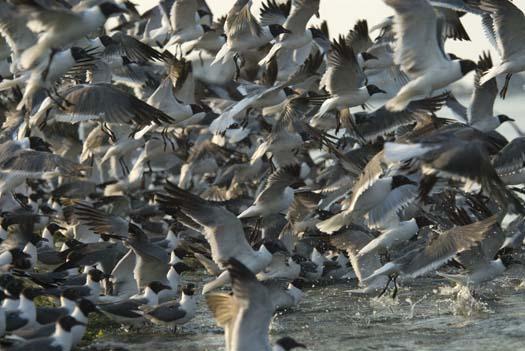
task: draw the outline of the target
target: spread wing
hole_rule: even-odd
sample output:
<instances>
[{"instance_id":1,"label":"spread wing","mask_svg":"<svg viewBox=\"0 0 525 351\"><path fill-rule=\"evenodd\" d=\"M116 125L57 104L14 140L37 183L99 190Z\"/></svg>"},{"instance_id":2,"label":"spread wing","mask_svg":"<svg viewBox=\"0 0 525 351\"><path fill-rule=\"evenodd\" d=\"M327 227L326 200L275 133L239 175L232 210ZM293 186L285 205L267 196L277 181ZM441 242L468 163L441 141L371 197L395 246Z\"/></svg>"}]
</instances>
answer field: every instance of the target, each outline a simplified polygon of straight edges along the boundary
<instances>
[{"instance_id":1,"label":"spread wing","mask_svg":"<svg viewBox=\"0 0 525 351\"><path fill-rule=\"evenodd\" d=\"M441 33L437 33L437 18L434 10L427 0L386 0L384 1L396 11L395 22L396 41L395 62L400 65L405 73L410 77L419 75L431 67L443 65L448 60L441 48Z\"/></svg>"}]
</instances>

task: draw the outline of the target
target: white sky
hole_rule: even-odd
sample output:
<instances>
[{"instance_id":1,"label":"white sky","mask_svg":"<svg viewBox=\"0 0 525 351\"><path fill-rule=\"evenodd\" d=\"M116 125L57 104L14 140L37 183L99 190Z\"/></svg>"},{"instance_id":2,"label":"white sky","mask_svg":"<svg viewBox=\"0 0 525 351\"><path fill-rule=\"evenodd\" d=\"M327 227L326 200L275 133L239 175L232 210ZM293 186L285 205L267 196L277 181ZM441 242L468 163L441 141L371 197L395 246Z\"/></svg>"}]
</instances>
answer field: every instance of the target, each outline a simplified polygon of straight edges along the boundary
<instances>
[{"instance_id":1,"label":"white sky","mask_svg":"<svg viewBox=\"0 0 525 351\"><path fill-rule=\"evenodd\" d=\"M383 0L321 0L321 7L320 12L321 18L328 21L330 32L332 37L336 36L340 33L345 33L352 28L354 24L357 20L366 18L371 26L379 22L387 16L393 14L391 8L384 4ZM480 23L480 18L474 15L467 14L462 20L473 42L458 42L448 41L447 46L447 51L454 53L463 58L477 59L482 50L490 48L490 44L484 38ZM236 0L207 0L208 5L210 6L215 16L220 16L226 13ZM155 5L158 0L135 0L135 2L141 5L141 9L145 10ZM256 16L259 12L259 7L262 0L253 0L254 4L252 11ZM525 0L514 0L514 3L522 9L525 9Z\"/></svg>"}]
</instances>

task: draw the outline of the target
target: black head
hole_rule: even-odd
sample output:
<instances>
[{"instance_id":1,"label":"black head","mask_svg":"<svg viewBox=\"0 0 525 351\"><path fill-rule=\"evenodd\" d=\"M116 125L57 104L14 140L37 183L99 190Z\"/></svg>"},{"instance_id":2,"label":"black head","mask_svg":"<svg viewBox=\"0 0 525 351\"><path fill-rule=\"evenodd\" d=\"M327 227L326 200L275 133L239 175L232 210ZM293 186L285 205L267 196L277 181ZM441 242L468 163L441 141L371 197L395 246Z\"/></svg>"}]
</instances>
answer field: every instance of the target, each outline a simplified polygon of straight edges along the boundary
<instances>
[{"instance_id":1,"label":"black head","mask_svg":"<svg viewBox=\"0 0 525 351\"><path fill-rule=\"evenodd\" d=\"M196 113L206 112L202 105L195 104L190 104L190 109L191 107L192 114L198 114Z\"/></svg>"},{"instance_id":2,"label":"black head","mask_svg":"<svg viewBox=\"0 0 525 351\"><path fill-rule=\"evenodd\" d=\"M37 151L52 152L50 148L51 145L39 137L33 136L32 135L29 139L30 148Z\"/></svg>"},{"instance_id":3,"label":"black head","mask_svg":"<svg viewBox=\"0 0 525 351\"><path fill-rule=\"evenodd\" d=\"M51 234L55 234L57 231L65 229L66 228L61 227L55 223L51 223L46 226L48 227L46 227Z\"/></svg>"},{"instance_id":4,"label":"black head","mask_svg":"<svg viewBox=\"0 0 525 351\"><path fill-rule=\"evenodd\" d=\"M306 183L302 180L298 180L296 181L289 186L294 189L298 189L302 187L305 187L306 185Z\"/></svg>"},{"instance_id":5,"label":"black head","mask_svg":"<svg viewBox=\"0 0 525 351\"><path fill-rule=\"evenodd\" d=\"M374 85L367 85L366 87L369 95L372 96L379 93L386 94L387 92L381 89Z\"/></svg>"},{"instance_id":6,"label":"black head","mask_svg":"<svg viewBox=\"0 0 525 351\"><path fill-rule=\"evenodd\" d=\"M96 312L96 313L100 313L99 309L97 307L94 303L89 300L85 299L81 299L78 305L79 308L84 315L87 316L91 313Z\"/></svg>"},{"instance_id":7,"label":"black head","mask_svg":"<svg viewBox=\"0 0 525 351\"><path fill-rule=\"evenodd\" d=\"M189 296L193 296L195 292L195 285L193 284L186 284L188 285L184 286L182 290L185 295Z\"/></svg>"},{"instance_id":8,"label":"black head","mask_svg":"<svg viewBox=\"0 0 525 351\"><path fill-rule=\"evenodd\" d=\"M497 257L501 260L503 265L507 268L514 264L522 264L524 263L516 259L511 250L509 250L501 249L498 253Z\"/></svg>"},{"instance_id":9,"label":"black head","mask_svg":"<svg viewBox=\"0 0 525 351\"><path fill-rule=\"evenodd\" d=\"M105 17L108 18L112 15L126 12L126 10L111 2L105 2L99 5L100 10Z\"/></svg>"},{"instance_id":10,"label":"black head","mask_svg":"<svg viewBox=\"0 0 525 351\"><path fill-rule=\"evenodd\" d=\"M307 259L300 255L296 254L295 254L291 256L292 260L296 263L299 264L306 261Z\"/></svg>"},{"instance_id":11,"label":"black head","mask_svg":"<svg viewBox=\"0 0 525 351\"><path fill-rule=\"evenodd\" d=\"M400 175L396 175L392 177L392 182L391 189L394 189L400 187L404 185L408 185L410 184L414 185L418 184L412 181L408 178L404 176Z\"/></svg>"},{"instance_id":12,"label":"black head","mask_svg":"<svg viewBox=\"0 0 525 351\"><path fill-rule=\"evenodd\" d=\"M361 55L363 59L365 62L369 60L377 60L379 59L375 56L367 52L362 52Z\"/></svg>"},{"instance_id":13,"label":"black head","mask_svg":"<svg viewBox=\"0 0 525 351\"><path fill-rule=\"evenodd\" d=\"M38 247L39 242L43 241L47 241L47 239L43 239L43 238L37 235L33 234L29 241L30 242L36 247Z\"/></svg>"},{"instance_id":14,"label":"black head","mask_svg":"<svg viewBox=\"0 0 525 351\"><path fill-rule=\"evenodd\" d=\"M183 273L181 272L189 271L191 270L189 266L182 262L177 262L172 266L175 271L179 274Z\"/></svg>"},{"instance_id":15,"label":"black head","mask_svg":"<svg viewBox=\"0 0 525 351\"><path fill-rule=\"evenodd\" d=\"M148 286L154 293L158 294L160 291L165 290L171 289L170 287L158 281L153 281L148 284Z\"/></svg>"},{"instance_id":16,"label":"black head","mask_svg":"<svg viewBox=\"0 0 525 351\"><path fill-rule=\"evenodd\" d=\"M463 75L465 75L472 71L476 70L478 68L475 62L470 60L460 60L460 68Z\"/></svg>"},{"instance_id":17,"label":"black head","mask_svg":"<svg viewBox=\"0 0 525 351\"><path fill-rule=\"evenodd\" d=\"M68 289L63 290L61 294L61 296L71 301L75 301L80 297L75 289L66 288Z\"/></svg>"},{"instance_id":18,"label":"black head","mask_svg":"<svg viewBox=\"0 0 525 351\"><path fill-rule=\"evenodd\" d=\"M59 324L61 328L67 332L70 332L73 327L79 325L85 325L85 324L78 321L74 318L70 316L66 316L60 318L57 323Z\"/></svg>"},{"instance_id":19,"label":"black head","mask_svg":"<svg viewBox=\"0 0 525 351\"><path fill-rule=\"evenodd\" d=\"M89 271L88 274L93 281L98 282L102 281L105 278L107 278L107 275L101 271L97 269L93 269Z\"/></svg>"},{"instance_id":20,"label":"black head","mask_svg":"<svg viewBox=\"0 0 525 351\"><path fill-rule=\"evenodd\" d=\"M15 248L10 250L10 252L12 256L12 266L15 268L21 269L23 270L31 268L30 255L24 252L20 249L19 248Z\"/></svg>"},{"instance_id":21,"label":"black head","mask_svg":"<svg viewBox=\"0 0 525 351\"><path fill-rule=\"evenodd\" d=\"M21 294L27 299L31 300L31 301L35 298L39 296L44 295L44 291L43 289L29 288L24 288Z\"/></svg>"},{"instance_id":22,"label":"black head","mask_svg":"<svg viewBox=\"0 0 525 351\"><path fill-rule=\"evenodd\" d=\"M16 280L13 275L5 273L7 274L4 274L0 275L0 286L1 288L5 288L10 284L13 282L16 282Z\"/></svg>"},{"instance_id":23,"label":"black head","mask_svg":"<svg viewBox=\"0 0 525 351\"><path fill-rule=\"evenodd\" d=\"M292 32L286 29L281 25L277 24L272 24L268 26L271 34L272 34L273 37L276 37L282 34L286 33L290 33Z\"/></svg>"},{"instance_id":24,"label":"black head","mask_svg":"<svg viewBox=\"0 0 525 351\"><path fill-rule=\"evenodd\" d=\"M4 288L7 293L9 297L16 299L18 298L24 287L23 286L22 282L18 280L14 280L6 284Z\"/></svg>"},{"instance_id":25,"label":"black head","mask_svg":"<svg viewBox=\"0 0 525 351\"><path fill-rule=\"evenodd\" d=\"M449 55L450 60L460 60L461 58L456 55L452 53L447 53L448 57Z\"/></svg>"},{"instance_id":26,"label":"black head","mask_svg":"<svg viewBox=\"0 0 525 351\"><path fill-rule=\"evenodd\" d=\"M87 53L87 51L81 48L77 47L73 47L69 50L71 50L71 54L75 61L79 62L80 61L92 60L93 58L92 56Z\"/></svg>"},{"instance_id":27,"label":"black head","mask_svg":"<svg viewBox=\"0 0 525 351\"><path fill-rule=\"evenodd\" d=\"M180 259L182 259L187 256L188 256L188 252L186 250L179 247L178 247L173 250L173 251L175 255L176 256Z\"/></svg>"},{"instance_id":28,"label":"black head","mask_svg":"<svg viewBox=\"0 0 525 351\"><path fill-rule=\"evenodd\" d=\"M203 9L198 9L197 12L200 18L204 17L208 15L211 15L211 13Z\"/></svg>"},{"instance_id":29,"label":"black head","mask_svg":"<svg viewBox=\"0 0 525 351\"><path fill-rule=\"evenodd\" d=\"M215 32L215 30L207 25L204 24L200 26L202 27L202 28L205 33L210 32Z\"/></svg>"},{"instance_id":30,"label":"black head","mask_svg":"<svg viewBox=\"0 0 525 351\"><path fill-rule=\"evenodd\" d=\"M312 27L308 29L311 32L313 40L314 39L326 39L326 35L320 30L317 28Z\"/></svg>"},{"instance_id":31,"label":"black head","mask_svg":"<svg viewBox=\"0 0 525 351\"><path fill-rule=\"evenodd\" d=\"M498 119L501 124L505 122L515 122L515 120L511 118L506 115L502 114L501 114L497 116Z\"/></svg>"},{"instance_id":32,"label":"black head","mask_svg":"<svg viewBox=\"0 0 525 351\"><path fill-rule=\"evenodd\" d=\"M433 225L434 223L430 221L427 217L423 216L419 216L415 217L415 219L416 223L418 227L418 228L422 228L428 226Z\"/></svg>"},{"instance_id":33,"label":"black head","mask_svg":"<svg viewBox=\"0 0 525 351\"><path fill-rule=\"evenodd\" d=\"M276 344L282 347L285 351L291 350L295 348L305 348L307 347L303 344L299 343L292 338L290 337L284 337L276 341Z\"/></svg>"}]
</instances>

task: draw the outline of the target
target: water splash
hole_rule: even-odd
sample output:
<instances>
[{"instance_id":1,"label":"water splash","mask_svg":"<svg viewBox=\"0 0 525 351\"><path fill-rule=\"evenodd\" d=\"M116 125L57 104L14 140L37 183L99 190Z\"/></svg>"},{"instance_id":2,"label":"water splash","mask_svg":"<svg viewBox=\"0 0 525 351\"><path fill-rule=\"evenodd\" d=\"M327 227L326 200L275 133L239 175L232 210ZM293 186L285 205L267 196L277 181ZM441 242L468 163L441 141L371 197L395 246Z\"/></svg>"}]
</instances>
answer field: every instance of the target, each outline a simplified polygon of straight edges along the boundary
<instances>
[{"instance_id":1,"label":"water splash","mask_svg":"<svg viewBox=\"0 0 525 351\"><path fill-rule=\"evenodd\" d=\"M454 315L469 317L477 316L483 314L490 313L491 311L488 306L485 302L481 301L474 296L469 288L464 286L459 286L456 298L453 302L451 307Z\"/></svg>"}]
</instances>

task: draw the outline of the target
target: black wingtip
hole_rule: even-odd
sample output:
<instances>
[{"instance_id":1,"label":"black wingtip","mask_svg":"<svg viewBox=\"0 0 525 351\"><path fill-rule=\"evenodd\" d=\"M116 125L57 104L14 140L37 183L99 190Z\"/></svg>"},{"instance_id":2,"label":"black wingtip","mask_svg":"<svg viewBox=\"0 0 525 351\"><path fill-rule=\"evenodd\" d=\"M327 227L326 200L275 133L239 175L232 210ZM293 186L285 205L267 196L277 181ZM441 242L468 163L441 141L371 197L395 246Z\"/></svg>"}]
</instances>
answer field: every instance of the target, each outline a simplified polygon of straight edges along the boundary
<instances>
[{"instance_id":1,"label":"black wingtip","mask_svg":"<svg viewBox=\"0 0 525 351\"><path fill-rule=\"evenodd\" d=\"M256 280L255 274L249 269L241 262L232 256L227 262L227 268L230 274L233 281Z\"/></svg>"}]
</instances>

